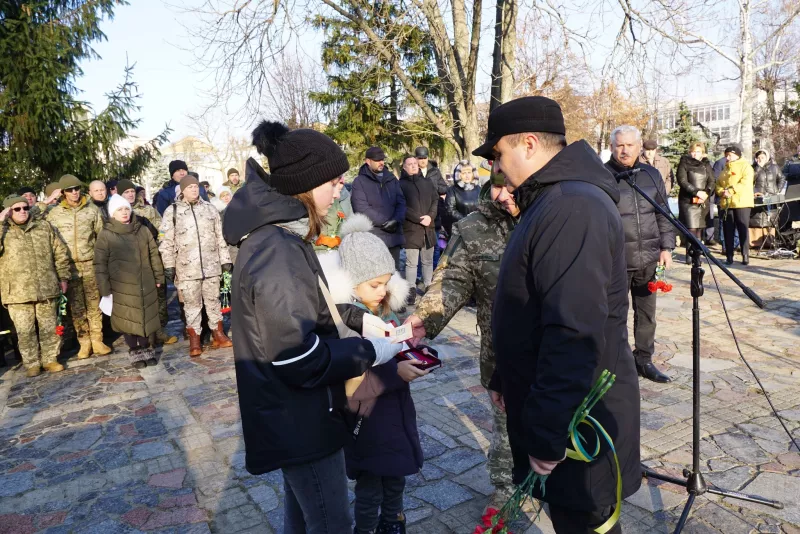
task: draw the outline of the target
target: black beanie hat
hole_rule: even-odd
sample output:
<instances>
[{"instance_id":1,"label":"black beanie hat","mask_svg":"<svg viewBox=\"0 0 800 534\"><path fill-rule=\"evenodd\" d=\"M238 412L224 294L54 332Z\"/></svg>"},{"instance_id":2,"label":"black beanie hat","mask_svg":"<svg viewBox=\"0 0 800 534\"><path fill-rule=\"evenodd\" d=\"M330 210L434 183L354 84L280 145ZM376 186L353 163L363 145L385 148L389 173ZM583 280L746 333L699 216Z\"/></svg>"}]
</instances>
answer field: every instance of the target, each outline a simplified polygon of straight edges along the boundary
<instances>
[{"instance_id":1,"label":"black beanie hat","mask_svg":"<svg viewBox=\"0 0 800 534\"><path fill-rule=\"evenodd\" d=\"M35 194L35 193L34 189L28 186L22 186L17 192L18 197L24 195L22 194L30 193Z\"/></svg>"},{"instance_id":2,"label":"black beanie hat","mask_svg":"<svg viewBox=\"0 0 800 534\"><path fill-rule=\"evenodd\" d=\"M289 130L284 124L268 121L264 121L253 130L253 144L259 153L267 157L270 170L270 184L280 193L286 195L294 195L309 191L344 174L349 168L349 163L345 154L337 144L326 135L311 129Z\"/></svg>"},{"instance_id":3,"label":"black beanie hat","mask_svg":"<svg viewBox=\"0 0 800 534\"><path fill-rule=\"evenodd\" d=\"M172 177L175 172L182 169L188 171L188 166L184 161L180 160L174 160L169 163L169 169L170 177Z\"/></svg>"},{"instance_id":4,"label":"black beanie hat","mask_svg":"<svg viewBox=\"0 0 800 534\"><path fill-rule=\"evenodd\" d=\"M735 144L730 146L725 149L724 154L733 153L740 157L742 156L742 149L737 145Z\"/></svg>"}]
</instances>

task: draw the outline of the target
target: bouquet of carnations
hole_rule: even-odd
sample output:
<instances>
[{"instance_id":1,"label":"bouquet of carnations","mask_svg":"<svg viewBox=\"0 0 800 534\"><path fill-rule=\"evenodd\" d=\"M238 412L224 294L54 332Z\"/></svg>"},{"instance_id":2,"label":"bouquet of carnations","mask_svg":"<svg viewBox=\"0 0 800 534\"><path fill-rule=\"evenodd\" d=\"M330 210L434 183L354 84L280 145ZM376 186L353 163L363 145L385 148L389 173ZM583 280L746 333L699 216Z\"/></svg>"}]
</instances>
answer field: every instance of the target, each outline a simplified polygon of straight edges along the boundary
<instances>
[{"instance_id":1,"label":"bouquet of carnations","mask_svg":"<svg viewBox=\"0 0 800 534\"><path fill-rule=\"evenodd\" d=\"M600 423L588 413L612 386L616 377L607 370L604 370L588 394L575 412L567 431L574 448L567 450L567 458L579 461L592 462L597 458L601 447L601 439L607 443L614 455L617 474L617 484L616 491L617 503L614 513L606 522L595 530L598 534L606 534L619 520L621 511L622 481L618 460L612 440ZM501 509L489 508L482 517L482 523L475 528L472 534L512 534L508 525L519 516L526 499L533 498L533 493L537 488L543 497L545 494L547 475L540 475L531 470L525 480ZM578 431L579 425L585 425L595 432L596 442L593 452L589 453L584 446L586 440ZM541 503L536 513L536 519L541 512Z\"/></svg>"},{"instance_id":2,"label":"bouquet of carnations","mask_svg":"<svg viewBox=\"0 0 800 534\"><path fill-rule=\"evenodd\" d=\"M224 314L231 312L231 308L230 303L231 292L232 274L229 272L222 272L221 282L220 297L222 306L220 311Z\"/></svg>"},{"instance_id":3,"label":"bouquet of carnations","mask_svg":"<svg viewBox=\"0 0 800 534\"><path fill-rule=\"evenodd\" d=\"M56 333L59 336L63 336L65 329L63 325L64 319L67 314L67 297L62 293L59 298L58 304Z\"/></svg>"},{"instance_id":4,"label":"bouquet of carnations","mask_svg":"<svg viewBox=\"0 0 800 534\"><path fill-rule=\"evenodd\" d=\"M673 287L672 285L666 282L666 267L661 264L656 267L655 274L653 280L647 283L648 290L652 293L655 293L659 291L666 293L671 291Z\"/></svg>"}]
</instances>

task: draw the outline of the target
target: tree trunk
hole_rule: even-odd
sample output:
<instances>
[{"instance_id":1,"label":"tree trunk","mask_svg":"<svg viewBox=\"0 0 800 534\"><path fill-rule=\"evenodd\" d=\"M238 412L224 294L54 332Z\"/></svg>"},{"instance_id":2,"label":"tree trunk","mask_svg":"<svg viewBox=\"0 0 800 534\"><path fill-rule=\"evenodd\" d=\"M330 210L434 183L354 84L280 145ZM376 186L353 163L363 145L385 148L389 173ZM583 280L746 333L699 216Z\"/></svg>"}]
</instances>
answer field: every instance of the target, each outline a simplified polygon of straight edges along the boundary
<instances>
[{"instance_id":1,"label":"tree trunk","mask_svg":"<svg viewBox=\"0 0 800 534\"><path fill-rule=\"evenodd\" d=\"M501 104L510 100L513 96L516 40L517 0L498 0L496 8L495 35L493 54L492 81L490 108L490 112Z\"/></svg>"},{"instance_id":2,"label":"tree trunk","mask_svg":"<svg viewBox=\"0 0 800 534\"><path fill-rule=\"evenodd\" d=\"M740 111L739 136L742 147L742 157L748 160L752 160L753 144L753 108L756 96L755 87L754 59L751 29L751 0L742 0L740 7L740 15L741 55L742 60L740 66L741 76Z\"/></svg>"}]
</instances>

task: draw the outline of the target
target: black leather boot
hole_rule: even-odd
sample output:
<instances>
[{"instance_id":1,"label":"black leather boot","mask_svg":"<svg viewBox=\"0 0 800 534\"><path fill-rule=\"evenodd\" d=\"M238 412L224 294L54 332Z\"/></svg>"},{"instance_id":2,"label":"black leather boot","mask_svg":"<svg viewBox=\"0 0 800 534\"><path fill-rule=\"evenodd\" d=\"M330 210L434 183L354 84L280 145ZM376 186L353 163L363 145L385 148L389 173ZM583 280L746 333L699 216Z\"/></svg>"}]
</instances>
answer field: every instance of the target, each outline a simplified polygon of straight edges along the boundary
<instances>
[{"instance_id":1,"label":"black leather boot","mask_svg":"<svg viewBox=\"0 0 800 534\"><path fill-rule=\"evenodd\" d=\"M658 368L651 362L641 365L637 363L636 366L638 375L654 382L661 383L666 383L671 382L671 378L667 375L658 370Z\"/></svg>"}]
</instances>

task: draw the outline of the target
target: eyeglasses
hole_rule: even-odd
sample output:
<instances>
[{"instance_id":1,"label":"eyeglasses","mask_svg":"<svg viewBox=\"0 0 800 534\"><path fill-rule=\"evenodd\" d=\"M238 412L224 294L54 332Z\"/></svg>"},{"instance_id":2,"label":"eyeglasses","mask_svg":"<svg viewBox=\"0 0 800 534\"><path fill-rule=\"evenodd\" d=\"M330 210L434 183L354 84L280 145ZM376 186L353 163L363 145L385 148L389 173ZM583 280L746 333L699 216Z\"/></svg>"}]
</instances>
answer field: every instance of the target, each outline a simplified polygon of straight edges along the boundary
<instances>
[{"instance_id":1,"label":"eyeglasses","mask_svg":"<svg viewBox=\"0 0 800 534\"><path fill-rule=\"evenodd\" d=\"M23 211L27 212L31 210L30 206L25 206L21 207L16 207L11 209L15 212L19 212Z\"/></svg>"},{"instance_id":2,"label":"eyeglasses","mask_svg":"<svg viewBox=\"0 0 800 534\"><path fill-rule=\"evenodd\" d=\"M77 187L73 187L64 189L64 192L69 193L81 190L79 186L75 186Z\"/></svg>"}]
</instances>

